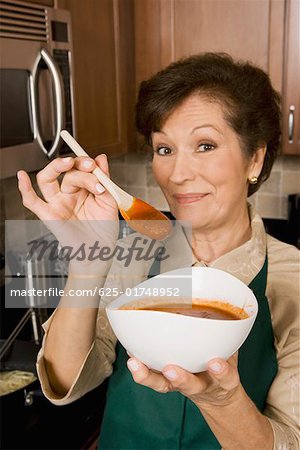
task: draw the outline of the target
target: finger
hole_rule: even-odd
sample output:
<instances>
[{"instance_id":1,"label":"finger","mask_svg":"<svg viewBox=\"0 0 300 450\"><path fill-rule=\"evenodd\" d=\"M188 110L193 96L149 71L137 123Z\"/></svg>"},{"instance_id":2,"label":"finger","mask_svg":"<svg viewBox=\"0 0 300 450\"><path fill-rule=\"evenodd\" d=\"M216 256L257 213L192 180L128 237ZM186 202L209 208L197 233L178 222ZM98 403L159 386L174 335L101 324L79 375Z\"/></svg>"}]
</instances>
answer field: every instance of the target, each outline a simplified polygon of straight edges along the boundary
<instances>
[{"instance_id":1,"label":"finger","mask_svg":"<svg viewBox=\"0 0 300 450\"><path fill-rule=\"evenodd\" d=\"M74 168L78 169L80 171L88 172L92 172L97 166L97 165L96 161L91 158L83 157L76 157L75 159ZM105 192L105 189L102 184L98 181L97 177L95 177L95 187L91 189L91 186L89 182L89 186L87 189L95 195L99 195ZM75 185L67 187L64 184L64 192L72 193L78 191L78 190Z\"/></svg>"},{"instance_id":2,"label":"finger","mask_svg":"<svg viewBox=\"0 0 300 450\"><path fill-rule=\"evenodd\" d=\"M81 171L92 172L98 165L105 174L109 176L109 172L107 158L108 157L104 154L97 156L95 160L85 157L79 157L75 158L75 162L74 167ZM96 184L96 193L94 189L89 190L96 195L103 194L106 190L95 176ZM76 192L75 185L71 192Z\"/></svg>"},{"instance_id":3,"label":"finger","mask_svg":"<svg viewBox=\"0 0 300 450\"><path fill-rule=\"evenodd\" d=\"M238 351L236 351L227 361L229 364L235 367L237 367L238 363Z\"/></svg>"},{"instance_id":4,"label":"finger","mask_svg":"<svg viewBox=\"0 0 300 450\"><path fill-rule=\"evenodd\" d=\"M74 168L86 172L91 172L95 169L97 165L95 161L91 158L86 157L82 156L83 157L76 157L74 160Z\"/></svg>"},{"instance_id":5,"label":"finger","mask_svg":"<svg viewBox=\"0 0 300 450\"><path fill-rule=\"evenodd\" d=\"M49 213L47 205L43 200L38 197L32 186L30 178L26 172L22 170L17 172L18 183L18 187L22 197L22 201L24 206L30 210L40 218L47 219Z\"/></svg>"},{"instance_id":6,"label":"finger","mask_svg":"<svg viewBox=\"0 0 300 450\"><path fill-rule=\"evenodd\" d=\"M95 160L97 164L106 175L110 177L110 175L108 161L106 154L101 154L96 157Z\"/></svg>"},{"instance_id":7,"label":"finger","mask_svg":"<svg viewBox=\"0 0 300 450\"><path fill-rule=\"evenodd\" d=\"M99 154L95 159L95 161L98 167L100 167L103 172L110 178L110 174L108 162L108 159L106 154ZM98 187L102 186L103 190L103 192L107 192L107 191L99 182L100 186ZM112 198L110 194L109 197L111 197ZM106 197L108 198L107 195ZM115 204L115 201L114 202Z\"/></svg>"},{"instance_id":8,"label":"finger","mask_svg":"<svg viewBox=\"0 0 300 450\"><path fill-rule=\"evenodd\" d=\"M235 389L239 385L240 381L237 365L232 363L233 359L230 364L229 362L221 359L212 359L208 364L208 371L210 375L219 385L219 386L228 391Z\"/></svg>"},{"instance_id":9,"label":"finger","mask_svg":"<svg viewBox=\"0 0 300 450\"><path fill-rule=\"evenodd\" d=\"M162 372L165 377L172 383L173 389L179 391L184 395L188 397L192 397L200 394L206 389L208 385L208 381L206 376L204 373L198 374L194 374L187 371L180 367L171 365L165 367Z\"/></svg>"},{"instance_id":10,"label":"finger","mask_svg":"<svg viewBox=\"0 0 300 450\"><path fill-rule=\"evenodd\" d=\"M58 181L58 177L63 173L69 170L73 167L74 163L74 158L70 157L65 158L57 158L52 161L43 169L38 173L36 178L40 190L44 198L48 202L50 202L56 194L60 192L60 187Z\"/></svg>"},{"instance_id":11,"label":"finger","mask_svg":"<svg viewBox=\"0 0 300 450\"><path fill-rule=\"evenodd\" d=\"M127 366L130 371L135 382L142 385L153 389L158 392L163 393L169 392L172 388L170 384L166 378L160 373L155 373L142 363L135 358L130 358L127 362Z\"/></svg>"},{"instance_id":12,"label":"finger","mask_svg":"<svg viewBox=\"0 0 300 450\"><path fill-rule=\"evenodd\" d=\"M64 177L61 184L60 189L63 194L72 194L77 192L81 189L84 189L89 192L95 195L98 195L104 192L105 190L98 180L96 176L92 173L87 173L80 170L70 170Z\"/></svg>"}]
</instances>

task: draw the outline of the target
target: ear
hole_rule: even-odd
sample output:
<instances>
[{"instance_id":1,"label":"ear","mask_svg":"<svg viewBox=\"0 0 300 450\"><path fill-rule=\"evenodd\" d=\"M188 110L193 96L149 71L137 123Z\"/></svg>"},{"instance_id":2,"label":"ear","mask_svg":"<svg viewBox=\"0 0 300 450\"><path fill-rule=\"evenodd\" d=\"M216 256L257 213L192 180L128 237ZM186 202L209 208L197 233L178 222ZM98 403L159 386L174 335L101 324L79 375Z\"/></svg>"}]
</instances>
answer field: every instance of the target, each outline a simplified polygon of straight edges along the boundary
<instances>
[{"instance_id":1,"label":"ear","mask_svg":"<svg viewBox=\"0 0 300 450\"><path fill-rule=\"evenodd\" d=\"M264 144L256 150L256 151L251 158L249 165L248 172L248 179L251 179L252 177L256 177L258 178L261 172L263 165L265 157L267 146Z\"/></svg>"}]
</instances>

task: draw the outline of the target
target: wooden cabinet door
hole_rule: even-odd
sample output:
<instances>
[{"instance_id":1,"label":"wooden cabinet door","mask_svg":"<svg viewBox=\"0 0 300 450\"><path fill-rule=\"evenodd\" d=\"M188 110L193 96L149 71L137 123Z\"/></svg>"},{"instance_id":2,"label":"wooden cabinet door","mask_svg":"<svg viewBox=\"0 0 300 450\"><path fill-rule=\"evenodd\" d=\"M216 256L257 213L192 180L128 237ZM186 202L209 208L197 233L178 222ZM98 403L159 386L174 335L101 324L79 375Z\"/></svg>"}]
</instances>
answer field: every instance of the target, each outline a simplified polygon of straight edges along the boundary
<instances>
[{"instance_id":1,"label":"wooden cabinet door","mask_svg":"<svg viewBox=\"0 0 300 450\"><path fill-rule=\"evenodd\" d=\"M137 83L171 62L179 58L207 51L217 51L226 52L237 58L249 60L258 65L269 73L277 90L281 91L282 77L284 6L284 0L139 0L135 0L135 16Z\"/></svg>"},{"instance_id":2,"label":"wooden cabinet door","mask_svg":"<svg viewBox=\"0 0 300 450\"><path fill-rule=\"evenodd\" d=\"M286 7L286 31L285 54L284 68L283 89L283 125L282 148L282 152L286 154L296 154L300 155L300 72L300 26L299 22L300 14L300 5L299 0L287 0Z\"/></svg>"},{"instance_id":3,"label":"wooden cabinet door","mask_svg":"<svg viewBox=\"0 0 300 450\"><path fill-rule=\"evenodd\" d=\"M115 157L126 152L130 146L133 131L134 77L132 19L132 9L131 0L57 0L57 7L67 9L71 12L73 44L75 113L76 121L76 136L79 142L92 157L103 152Z\"/></svg>"}]
</instances>

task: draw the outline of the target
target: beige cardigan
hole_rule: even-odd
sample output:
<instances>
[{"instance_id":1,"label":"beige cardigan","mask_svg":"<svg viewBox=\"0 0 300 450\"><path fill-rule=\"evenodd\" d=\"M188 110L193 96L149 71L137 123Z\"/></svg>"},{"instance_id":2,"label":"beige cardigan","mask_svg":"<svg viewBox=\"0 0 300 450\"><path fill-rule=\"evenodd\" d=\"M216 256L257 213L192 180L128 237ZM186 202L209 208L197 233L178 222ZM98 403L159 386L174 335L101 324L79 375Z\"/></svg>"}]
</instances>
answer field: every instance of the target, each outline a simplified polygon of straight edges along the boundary
<instances>
[{"instance_id":1,"label":"beige cardigan","mask_svg":"<svg viewBox=\"0 0 300 450\"><path fill-rule=\"evenodd\" d=\"M300 450L299 413L299 344L300 266L300 252L294 247L281 242L266 234L260 217L251 212L252 237L249 241L212 262L209 266L220 269L232 274L248 285L260 270L264 262L266 249L268 253L268 269L267 292L271 314L278 362L278 372L268 393L264 414L270 421L274 434L274 450ZM51 389L43 358L44 345L53 315L43 326L45 333L43 345L38 355L37 370L44 394L55 405L65 405L74 401L97 386L112 373L112 366L115 359L115 351L116 339L107 320L104 308L114 297L102 297L98 314L96 339L89 351L68 393L61 399ZM153 261L132 261L128 268L123 262L114 259L104 287L116 287L120 293L127 287L133 287L147 279L149 269ZM181 226L176 225L177 232L164 242L169 258L161 262L161 273L181 267L204 264L197 260L193 254ZM130 246L134 235L129 235L123 245Z\"/></svg>"}]
</instances>

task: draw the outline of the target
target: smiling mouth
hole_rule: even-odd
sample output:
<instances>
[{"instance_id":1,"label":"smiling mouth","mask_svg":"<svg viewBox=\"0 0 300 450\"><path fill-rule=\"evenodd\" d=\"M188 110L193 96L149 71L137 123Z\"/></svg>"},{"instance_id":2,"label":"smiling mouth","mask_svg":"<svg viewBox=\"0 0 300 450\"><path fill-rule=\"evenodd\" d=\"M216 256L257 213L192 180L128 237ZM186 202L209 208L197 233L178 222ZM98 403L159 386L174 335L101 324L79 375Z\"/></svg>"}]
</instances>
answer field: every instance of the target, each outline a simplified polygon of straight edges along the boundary
<instances>
[{"instance_id":1,"label":"smiling mouth","mask_svg":"<svg viewBox=\"0 0 300 450\"><path fill-rule=\"evenodd\" d=\"M179 204L188 204L197 202L201 200L209 194L202 194L196 193L198 194L194 194L190 193L192 194L175 194L174 197Z\"/></svg>"}]
</instances>

